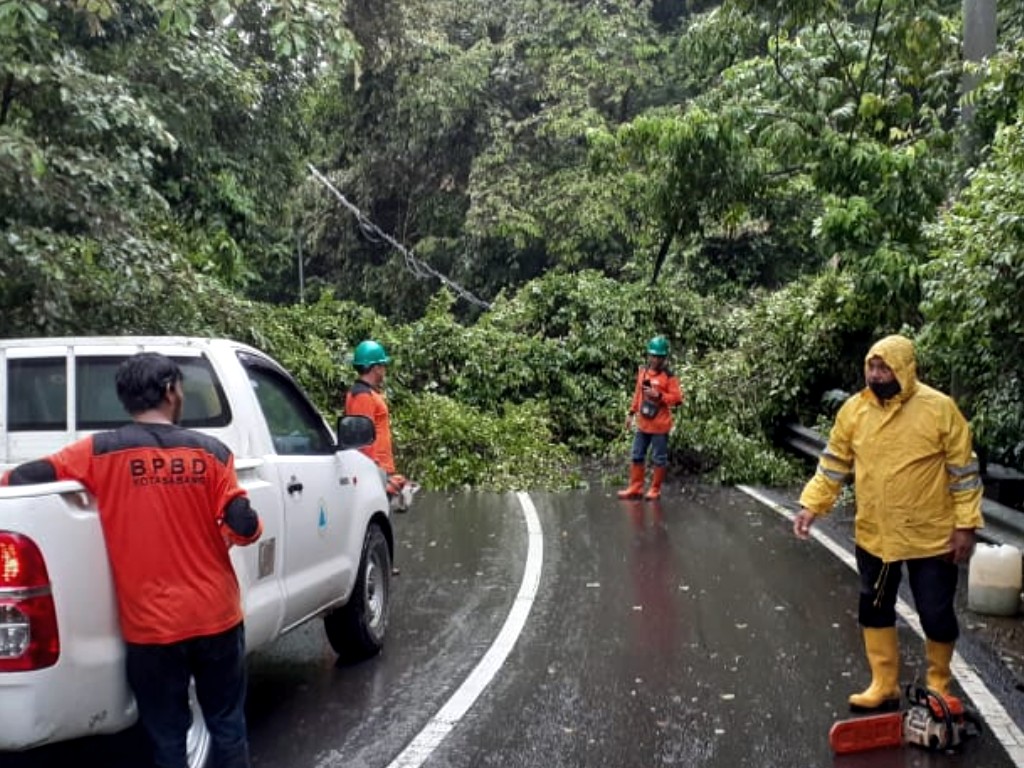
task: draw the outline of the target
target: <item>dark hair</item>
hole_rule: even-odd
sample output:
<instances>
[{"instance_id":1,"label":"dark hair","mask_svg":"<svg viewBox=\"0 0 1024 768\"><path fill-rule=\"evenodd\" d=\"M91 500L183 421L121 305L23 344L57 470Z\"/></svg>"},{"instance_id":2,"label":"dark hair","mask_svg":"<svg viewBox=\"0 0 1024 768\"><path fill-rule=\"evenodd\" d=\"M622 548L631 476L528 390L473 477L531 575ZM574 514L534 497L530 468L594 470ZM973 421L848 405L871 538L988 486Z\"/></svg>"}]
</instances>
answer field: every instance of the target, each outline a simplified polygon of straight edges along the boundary
<instances>
[{"instance_id":1,"label":"dark hair","mask_svg":"<svg viewBox=\"0 0 1024 768\"><path fill-rule=\"evenodd\" d=\"M155 408L160 405L168 388L183 378L182 372L178 365L162 354L150 352L144 352L133 355L120 364L116 374L116 384L117 396L129 414L134 415Z\"/></svg>"}]
</instances>

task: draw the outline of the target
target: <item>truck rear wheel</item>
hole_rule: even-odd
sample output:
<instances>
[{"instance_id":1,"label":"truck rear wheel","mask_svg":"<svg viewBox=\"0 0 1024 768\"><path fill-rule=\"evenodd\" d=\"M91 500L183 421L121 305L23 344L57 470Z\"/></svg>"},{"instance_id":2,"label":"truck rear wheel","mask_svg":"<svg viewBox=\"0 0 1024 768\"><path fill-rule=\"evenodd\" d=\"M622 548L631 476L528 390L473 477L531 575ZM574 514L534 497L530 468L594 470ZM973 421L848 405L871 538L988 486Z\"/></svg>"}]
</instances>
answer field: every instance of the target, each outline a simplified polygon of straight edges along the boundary
<instances>
[{"instance_id":1,"label":"truck rear wheel","mask_svg":"<svg viewBox=\"0 0 1024 768\"><path fill-rule=\"evenodd\" d=\"M378 524L370 523L364 540L357 579L349 600L345 605L327 614L323 619L328 640L341 659L347 662L359 661L379 653L383 646L388 623L390 604L391 557L387 541Z\"/></svg>"}]
</instances>

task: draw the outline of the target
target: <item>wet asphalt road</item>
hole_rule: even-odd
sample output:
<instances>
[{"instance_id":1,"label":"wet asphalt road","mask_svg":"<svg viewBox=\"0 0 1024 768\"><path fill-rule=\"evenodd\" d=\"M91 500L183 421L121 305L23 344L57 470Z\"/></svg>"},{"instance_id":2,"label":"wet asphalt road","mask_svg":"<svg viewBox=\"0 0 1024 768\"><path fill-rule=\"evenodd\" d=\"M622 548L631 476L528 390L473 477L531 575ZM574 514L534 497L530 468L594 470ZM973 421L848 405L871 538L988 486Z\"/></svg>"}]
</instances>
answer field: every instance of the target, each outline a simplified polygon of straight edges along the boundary
<instances>
[{"instance_id":1,"label":"wet asphalt road","mask_svg":"<svg viewBox=\"0 0 1024 768\"><path fill-rule=\"evenodd\" d=\"M844 699L868 677L856 623L856 576L821 545L794 540L788 521L735 489L676 488L659 504L618 502L608 489L561 495L531 494L543 532L543 570L524 630L480 697L422 764L431 768L599 766L622 768L665 766L819 766L888 768L933 766L1001 768L1015 764L990 733L968 744L962 755L936 756L912 748L879 751L835 759L826 741L833 720L848 716ZM251 658L248 709L254 768L386 768L441 708L491 646L519 593L529 539L517 496L421 494L412 513L396 518L398 566L388 643L382 656L357 666L337 667L318 622L303 628ZM58 766L86 764L116 768L138 765L132 736L85 740L17 757L0 754L0 766ZM923 642L901 625L905 682L923 672ZM971 646L967 636L959 649L985 678L999 678L999 664Z\"/></svg>"}]
</instances>

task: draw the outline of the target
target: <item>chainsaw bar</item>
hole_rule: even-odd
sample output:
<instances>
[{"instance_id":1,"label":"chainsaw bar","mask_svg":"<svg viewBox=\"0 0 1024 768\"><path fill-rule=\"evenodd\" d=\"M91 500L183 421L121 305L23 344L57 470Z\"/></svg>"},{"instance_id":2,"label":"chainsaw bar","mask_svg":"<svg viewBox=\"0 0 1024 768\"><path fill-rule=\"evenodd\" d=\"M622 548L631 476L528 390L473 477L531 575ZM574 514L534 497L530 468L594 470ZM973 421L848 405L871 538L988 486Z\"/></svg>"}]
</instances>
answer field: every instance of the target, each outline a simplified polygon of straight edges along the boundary
<instances>
[{"instance_id":1,"label":"chainsaw bar","mask_svg":"<svg viewBox=\"0 0 1024 768\"><path fill-rule=\"evenodd\" d=\"M908 685L906 691L909 704L905 711L852 718L836 722L829 731L829 743L835 754L847 754L882 748L890 748L909 744L933 751L951 751L961 747L966 738L980 734L980 719L976 713L963 705L960 699L918 686Z\"/></svg>"},{"instance_id":2,"label":"chainsaw bar","mask_svg":"<svg viewBox=\"0 0 1024 768\"><path fill-rule=\"evenodd\" d=\"M848 754L880 748L901 746L903 742L903 713L896 712L885 714L860 717L843 720L834 723L829 732L829 742L835 754Z\"/></svg>"}]
</instances>

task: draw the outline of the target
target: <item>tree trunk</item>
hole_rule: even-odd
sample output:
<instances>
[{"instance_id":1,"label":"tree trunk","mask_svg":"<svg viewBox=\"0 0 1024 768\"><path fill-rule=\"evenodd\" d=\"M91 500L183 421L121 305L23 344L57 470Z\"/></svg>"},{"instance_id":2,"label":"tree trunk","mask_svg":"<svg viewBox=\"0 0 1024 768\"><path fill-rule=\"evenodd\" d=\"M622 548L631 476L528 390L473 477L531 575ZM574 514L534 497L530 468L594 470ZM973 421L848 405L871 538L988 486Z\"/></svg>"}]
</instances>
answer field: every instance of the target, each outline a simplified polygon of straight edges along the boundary
<instances>
[{"instance_id":1,"label":"tree trunk","mask_svg":"<svg viewBox=\"0 0 1024 768\"><path fill-rule=\"evenodd\" d=\"M14 75L9 73L3 86L2 93L0 93L0 126L5 125L14 96Z\"/></svg>"}]
</instances>

